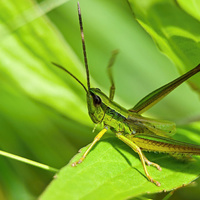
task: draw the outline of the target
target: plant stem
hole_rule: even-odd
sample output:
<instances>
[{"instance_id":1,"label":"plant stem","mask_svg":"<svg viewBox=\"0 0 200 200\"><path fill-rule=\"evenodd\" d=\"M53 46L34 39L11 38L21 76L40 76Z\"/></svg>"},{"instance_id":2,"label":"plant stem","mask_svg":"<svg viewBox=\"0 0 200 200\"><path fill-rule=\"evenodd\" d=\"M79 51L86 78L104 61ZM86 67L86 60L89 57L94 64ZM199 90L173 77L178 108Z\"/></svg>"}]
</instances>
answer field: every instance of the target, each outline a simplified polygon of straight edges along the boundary
<instances>
[{"instance_id":1,"label":"plant stem","mask_svg":"<svg viewBox=\"0 0 200 200\"><path fill-rule=\"evenodd\" d=\"M35 166L39 168L43 168L42 169L54 172L58 172L58 169L54 168L44 164L42 164L38 162L27 159L13 154L0 150L0 155L2 155L9 158L23 162L28 164L31 165Z\"/></svg>"}]
</instances>

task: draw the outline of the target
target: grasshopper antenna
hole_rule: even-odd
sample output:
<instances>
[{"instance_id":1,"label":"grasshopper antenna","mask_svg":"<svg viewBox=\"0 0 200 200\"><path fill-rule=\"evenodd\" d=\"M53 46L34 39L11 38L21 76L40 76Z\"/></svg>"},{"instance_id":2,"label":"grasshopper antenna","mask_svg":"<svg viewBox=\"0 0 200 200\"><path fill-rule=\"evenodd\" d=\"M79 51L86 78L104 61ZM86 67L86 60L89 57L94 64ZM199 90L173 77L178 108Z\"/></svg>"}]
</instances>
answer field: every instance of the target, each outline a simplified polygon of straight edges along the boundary
<instances>
[{"instance_id":1,"label":"grasshopper antenna","mask_svg":"<svg viewBox=\"0 0 200 200\"><path fill-rule=\"evenodd\" d=\"M86 92L87 94L88 92L86 88L82 82L70 72L62 66L56 63L52 62L52 64L66 72L72 77L81 85L82 85L82 86Z\"/></svg>"},{"instance_id":2,"label":"grasshopper antenna","mask_svg":"<svg viewBox=\"0 0 200 200\"><path fill-rule=\"evenodd\" d=\"M84 57L85 68L86 68L87 83L88 91L87 89L81 81L77 78L70 72L62 66L56 63L52 62L52 64L66 72L78 82L79 82L80 86L81 84L82 86L86 92L87 94L90 88L90 84L89 71L87 59L86 50L84 36L83 29L82 20L80 7L79 2L77 3L78 7L78 11L79 21L81 34L82 44L83 51Z\"/></svg>"},{"instance_id":3,"label":"grasshopper antenna","mask_svg":"<svg viewBox=\"0 0 200 200\"><path fill-rule=\"evenodd\" d=\"M84 59L86 71L87 81L87 85L89 91L90 88L90 84L89 71L87 58L86 51L84 36L83 27L81 13L80 5L79 2L77 3L78 9L79 22L81 34L82 44Z\"/></svg>"}]
</instances>

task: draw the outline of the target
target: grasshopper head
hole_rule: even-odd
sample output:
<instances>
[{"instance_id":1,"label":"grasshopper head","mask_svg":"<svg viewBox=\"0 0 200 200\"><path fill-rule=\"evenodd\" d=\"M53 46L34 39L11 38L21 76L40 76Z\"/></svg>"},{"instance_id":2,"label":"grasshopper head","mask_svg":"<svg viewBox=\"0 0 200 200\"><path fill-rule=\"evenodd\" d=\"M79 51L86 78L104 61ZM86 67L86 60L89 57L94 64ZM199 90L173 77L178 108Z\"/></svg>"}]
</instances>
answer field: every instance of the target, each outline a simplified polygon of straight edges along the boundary
<instances>
[{"instance_id":1,"label":"grasshopper head","mask_svg":"<svg viewBox=\"0 0 200 200\"><path fill-rule=\"evenodd\" d=\"M62 66L58 64L54 63L53 64L66 72L78 82L83 88L86 91L87 97L88 111L91 118L93 122L97 124L102 122L103 119L105 114L106 108L105 104L103 104L104 101L108 101L109 100L107 96L100 91L100 89L96 88L90 88L90 81L88 64L87 60L85 42L84 37L82 20L80 7L78 2L78 10L79 20L81 35L83 51L85 67L86 71L87 85L87 87L75 76L70 72Z\"/></svg>"},{"instance_id":2,"label":"grasshopper head","mask_svg":"<svg viewBox=\"0 0 200 200\"><path fill-rule=\"evenodd\" d=\"M88 110L90 117L94 123L99 124L97 123L101 123L104 117L105 112L106 108L105 104L103 104L104 100L109 98L97 88L90 88L88 93L87 94L87 100Z\"/></svg>"},{"instance_id":3,"label":"grasshopper head","mask_svg":"<svg viewBox=\"0 0 200 200\"><path fill-rule=\"evenodd\" d=\"M78 82L83 88L86 91L87 97L88 112L93 122L97 124L102 122L102 120L103 120L106 108L105 104L102 103L105 101L109 101L108 97L97 88L90 88L89 79L88 77L88 88L85 87L83 83L70 72L62 66L58 64L54 63L53 63L54 65L63 70L66 72Z\"/></svg>"}]
</instances>

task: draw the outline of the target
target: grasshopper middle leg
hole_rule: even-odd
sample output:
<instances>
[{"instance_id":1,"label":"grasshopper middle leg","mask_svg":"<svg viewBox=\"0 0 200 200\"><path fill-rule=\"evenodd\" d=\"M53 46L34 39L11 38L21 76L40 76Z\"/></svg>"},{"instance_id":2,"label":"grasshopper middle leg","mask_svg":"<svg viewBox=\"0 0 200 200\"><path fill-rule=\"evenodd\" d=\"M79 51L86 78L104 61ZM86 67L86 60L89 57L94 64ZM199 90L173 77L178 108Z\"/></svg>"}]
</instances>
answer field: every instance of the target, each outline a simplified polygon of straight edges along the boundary
<instances>
[{"instance_id":1,"label":"grasshopper middle leg","mask_svg":"<svg viewBox=\"0 0 200 200\"><path fill-rule=\"evenodd\" d=\"M158 168L156 169L161 169L159 165L156 164L149 161L144 155L139 147L133 142L129 139L125 137L125 136L120 133L117 133L116 136L125 143L129 146L137 153L138 153L139 156L143 166L144 170L144 171L146 175L149 180L150 181L158 186L160 186L160 183L152 178L149 174L146 167L145 162L150 165L156 166Z\"/></svg>"}]
</instances>

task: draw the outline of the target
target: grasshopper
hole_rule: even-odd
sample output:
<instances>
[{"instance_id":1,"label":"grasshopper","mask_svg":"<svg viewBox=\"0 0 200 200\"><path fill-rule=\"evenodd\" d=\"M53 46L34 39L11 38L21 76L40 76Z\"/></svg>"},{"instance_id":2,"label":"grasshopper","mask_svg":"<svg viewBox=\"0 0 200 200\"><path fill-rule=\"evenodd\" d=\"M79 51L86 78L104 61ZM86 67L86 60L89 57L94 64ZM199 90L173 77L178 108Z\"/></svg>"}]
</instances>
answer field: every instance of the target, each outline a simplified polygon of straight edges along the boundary
<instances>
[{"instance_id":1,"label":"grasshopper","mask_svg":"<svg viewBox=\"0 0 200 200\"><path fill-rule=\"evenodd\" d=\"M113 101L115 92L115 86L111 71L111 67L115 59L117 52L115 51L109 62L108 69L109 78L111 82L109 97L104 94L99 88L90 88L90 79L86 51L80 6L78 2L78 12L84 59L87 81L87 87L69 71L59 64L53 63L54 65L68 73L72 77L83 87L86 92L88 110L91 120L96 124L103 124L103 128L96 136L93 141L80 159L72 164L72 166L82 163L92 148L101 138L107 131L109 129L117 135L115 136L125 143L135 151L139 156L141 161L147 178L150 181L160 187L160 183L152 178L147 169L145 164L155 166L159 171L162 168L157 164L150 161L144 155L143 151L149 151L167 153L171 154L175 156L179 154L184 155L200 155L200 145L195 145L175 140L170 137L176 132L176 125L172 122L148 118L141 115L143 113L166 96L178 86L191 77L200 71L200 64L191 70L176 79L157 89L146 96L141 100L132 108L128 110Z\"/></svg>"}]
</instances>

